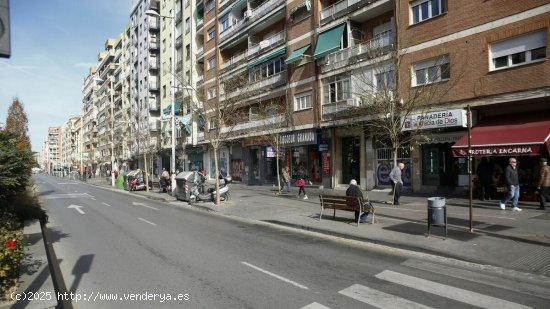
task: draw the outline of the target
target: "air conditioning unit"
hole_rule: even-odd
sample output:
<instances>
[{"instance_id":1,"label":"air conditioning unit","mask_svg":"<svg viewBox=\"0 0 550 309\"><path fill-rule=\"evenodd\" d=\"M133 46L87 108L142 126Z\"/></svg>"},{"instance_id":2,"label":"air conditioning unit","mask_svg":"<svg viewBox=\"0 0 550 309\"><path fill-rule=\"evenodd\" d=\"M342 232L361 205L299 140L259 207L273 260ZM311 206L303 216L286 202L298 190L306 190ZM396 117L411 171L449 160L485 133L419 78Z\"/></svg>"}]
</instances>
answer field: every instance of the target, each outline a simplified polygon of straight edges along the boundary
<instances>
[{"instance_id":1,"label":"air conditioning unit","mask_svg":"<svg viewBox=\"0 0 550 309\"><path fill-rule=\"evenodd\" d=\"M245 10L243 14L243 18L246 18L244 19L251 17L252 14L250 13L252 13L251 10L247 10L246 11Z\"/></svg>"}]
</instances>

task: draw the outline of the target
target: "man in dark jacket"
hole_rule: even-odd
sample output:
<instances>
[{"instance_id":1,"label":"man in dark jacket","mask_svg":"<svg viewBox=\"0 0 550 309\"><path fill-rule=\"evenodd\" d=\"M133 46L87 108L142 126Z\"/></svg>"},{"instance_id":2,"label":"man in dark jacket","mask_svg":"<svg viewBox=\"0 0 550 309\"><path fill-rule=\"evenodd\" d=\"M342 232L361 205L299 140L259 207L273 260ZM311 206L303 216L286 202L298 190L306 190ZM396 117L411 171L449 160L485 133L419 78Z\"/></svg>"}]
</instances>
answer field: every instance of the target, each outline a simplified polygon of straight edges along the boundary
<instances>
[{"instance_id":1,"label":"man in dark jacket","mask_svg":"<svg viewBox=\"0 0 550 309\"><path fill-rule=\"evenodd\" d=\"M363 194L360 188L358 187L357 182L354 178L350 181L350 185L346 191L346 196L361 197L363 197ZM357 221L360 215L358 211L356 211L355 214L355 221ZM362 220L359 222L364 223L366 222L366 220Z\"/></svg>"},{"instance_id":2,"label":"man in dark jacket","mask_svg":"<svg viewBox=\"0 0 550 309\"><path fill-rule=\"evenodd\" d=\"M508 201L512 200L512 211L522 211L518 206L518 202L520 193L519 180L517 168L517 162L515 158L509 158L509 164L506 168L504 174L505 178L505 182L508 188L508 195L500 201L500 209L504 210Z\"/></svg>"},{"instance_id":3,"label":"man in dark jacket","mask_svg":"<svg viewBox=\"0 0 550 309\"><path fill-rule=\"evenodd\" d=\"M546 201L550 201L550 167L547 163L547 158L540 158L541 165L538 186L540 197L540 205L539 209L544 210L546 209L546 204L545 206Z\"/></svg>"}]
</instances>

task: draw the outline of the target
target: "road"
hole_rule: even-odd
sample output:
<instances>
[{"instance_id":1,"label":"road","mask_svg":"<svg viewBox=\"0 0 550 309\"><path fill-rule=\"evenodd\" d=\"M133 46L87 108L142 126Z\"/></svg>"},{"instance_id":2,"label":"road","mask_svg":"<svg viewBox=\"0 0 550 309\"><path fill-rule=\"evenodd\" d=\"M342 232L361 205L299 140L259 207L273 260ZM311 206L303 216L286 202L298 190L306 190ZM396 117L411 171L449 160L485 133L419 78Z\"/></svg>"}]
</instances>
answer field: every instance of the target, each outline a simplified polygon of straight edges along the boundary
<instances>
[{"instance_id":1,"label":"road","mask_svg":"<svg viewBox=\"0 0 550 309\"><path fill-rule=\"evenodd\" d=\"M72 294L72 303L75 308L369 308L530 308L550 308L550 296L548 285L526 275L422 254L323 236L257 222L250 222L146 199L131 193L106 189L46 175L34 175L40 198L49 215L48 234L53 246L66 288Z\"/></svg>"}]
</instances>

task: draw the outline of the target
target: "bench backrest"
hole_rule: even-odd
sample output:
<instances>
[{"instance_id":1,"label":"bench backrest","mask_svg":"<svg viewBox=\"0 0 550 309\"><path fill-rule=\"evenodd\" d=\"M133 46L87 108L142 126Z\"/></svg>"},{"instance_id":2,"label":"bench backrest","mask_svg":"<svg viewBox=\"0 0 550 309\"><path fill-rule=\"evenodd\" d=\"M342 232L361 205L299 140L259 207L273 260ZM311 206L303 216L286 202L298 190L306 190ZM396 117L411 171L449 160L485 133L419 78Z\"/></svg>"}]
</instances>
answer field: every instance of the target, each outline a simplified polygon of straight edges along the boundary
<instances>
[{"instance_id":1,"label":"bench backrest","mask_svg":"<svg viewBox=\"0 0 550 309\"><path fill-rule=\"evenodd\" d=\"M361 205L363 205L363 198L361 197L350 196L330 195L320 195L320 200L325 208L332 208L345 209L347 208L360 209Z\"/></svg>"}]
</instances>

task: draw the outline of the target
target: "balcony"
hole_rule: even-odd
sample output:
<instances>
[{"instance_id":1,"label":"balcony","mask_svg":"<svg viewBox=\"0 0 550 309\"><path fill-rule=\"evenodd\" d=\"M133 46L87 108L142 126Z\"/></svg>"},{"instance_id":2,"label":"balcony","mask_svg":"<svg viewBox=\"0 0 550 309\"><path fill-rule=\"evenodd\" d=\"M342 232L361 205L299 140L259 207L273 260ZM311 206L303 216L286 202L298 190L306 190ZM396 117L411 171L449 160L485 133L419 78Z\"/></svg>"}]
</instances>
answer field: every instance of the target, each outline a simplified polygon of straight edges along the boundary
<instances>
[{"instance_id":1,"label":"balcony","mask_svg":"<svg viewBox=\"0 0 550 309\"><path fill-rule=\"evenodd\" d=\"M152 131L156 131L160 130L160 121L158 120L153 120L149 122L149 130Z\"/></svg>"},{"instance_id":2,"label":"balcony","mask_svg":"<svg viewBox=\"0 0 550 309\"><path fill-rule=\"evenodd\" d=\"M323 116L334 116L338 114L348 112L352 108L356 108L361 106L361 102L360 98L352 98L350 99L349 99L332 103L324 104L322 106L322 112Z\"/></svg>"},{"instance_id":3,"label":"balcony","mask_svg":"<svg viewBox=\"0 0 550 309\"><path fill-rule=\"evenodd\" d=\"M321 72L323 73L350 65L351 64L367 59L371 59L383 56L395 50L395 38L392 30L388 30L388 31L381 33L378 37L348 48L330 54L325 57L325 62L321 62Z\"/></svg>"},{"instance_id":4,"label":"balcony","mask_svg":"<svg viewBox=\"0 0 550 309\"><path fill-rule=\"evenodd\" d=\"M200 57L204 56L204 47L202 46L200 47L198 47L197 50L197 58L202 58Z\"/></svg>"},{"instance_id":5,"label":"balcony","mask_svg":"<svg viewBox=\"0 0 550 309\"><path fill-rule=\"evenodd\" d=\"M227 68L240 62L245 59L245 56L247 56L247 52L242 52L242 53L235 55L234 55L229 59L223 63L221 64L220 69L223 70Z\"/></svg>"},{"instance_id":6,"label":"balcony","mask_svg":"<svg viewBox=\"0 0 550 309\"><path fill-rule=\"evenodd\" d=\"M150 50L158 50L159 48L159 43L156 41L150 41L148 44L149 51Z\"/></svg>"},{"instance_id":7,"label":"balcony","mask_svg":"<svg viewBox=\"0 0 550 309\"><path fill-rule=\"evenodd\" d=\"M150 30L158 30L159 28L159 19L155 17L149 17L148 23L147 23Z\"/></svg>"},{"instance_id":8,"label":"balcony","mask_svg":"<svg viewBox=\"0 0 550 309\"><path fill-rule=\"evenodd\" d=\"M249 121L242 123L236 125L231 128L232 131L251 131L254 129L261 129L261 127L270 126L272 126L272 124L279 123L284 123L286 119L285 120L285 115L277 115L269 118L254 120Z\"/></svg>"},{"instance_id":9,"label":"balcony","mask_svg":"<svg viewBox=\"0 0 550 309\"><path fill-rule=\"evenodd\" d=\"M387 0L342 0L326 8L321 11L321 25L325 24L340 17L355 11L363 7L370 5L376 8L379 4L375 2L391 2Z\"/></svg>"},{"instance_id":10,"label":"balcony","mask_svg":"<svg viewBox=\"0 0 550 309\"><path fill-rule=\"evenodd\" d=\"M273 88L277 87L286 83L287 81L287 73L288 72L284 71L266 78L255 82L251 82L244 87L236 90L232 92L225 95L225 98L228 99L236 97L240 95L246 94L250 94L257 91L262 90L260 91L265 92Z\"/></svg>"},{"instance_id":11,"label":"balcony","mask_svg":"<svg viewBox=\"0 0 550 309\"><path fill-rule=\"evenodd\" d=\"M204 23L204 19L202 17L200 20L199 18L196 22L196 27L197 31L203 27Z\"/></svg>"},{"instance_id":12,"label":"balcony","mask_svg":"<svg viewBox=\"0 0 550 309\"><path fill-rule=\"evenodd\" d=\"M149 97L148 100L148 105L149 111L158 111L160 107L160 103L158 98L154 97L155 98Z\"/></svg>"},{"instance_id":13,"label":"balcony","mask_svg":"<svg viewBox=\"0 0 550 309\"><path fill-rule=\"evenodd\" d=\"M155 91L159 90L159 82L157 81L149 81L148 86L149 84L149 90L151 91Z\"/></svg>"},{"instance_id":14,"label":"balcony","mask_svg":"<svg viewBox=\"0 0 550 309\"><path fill-rule=\"evenodd\" d=\"M158 70L160 66L159 61L160 60L152 59L152 58L148 60L148 66L149 70Z\"/></svg>"},{"instance_id":15,"label":"balcony","mask_svg":"<svg viewBox=\"0 0 550 309\"><path fill-rule=\"evenodd\" d=\"M274 35L259 42L259 43L252 46L247 50L247 58L255 57L259 54L279 46L280 45L285 43L286 35L286 31L282 31Z\"/></svg>"},{"instance_id":16,"label":"balcony","mask_svg":"<svg viewBox=\"0 0 550 309\"><path fill-rule=\"evenodd\" d=\"M183 39L183 35L180 34L176 39L175 42L175 46L178 47L182 46Z\"/></svg>"}]
</instances>

